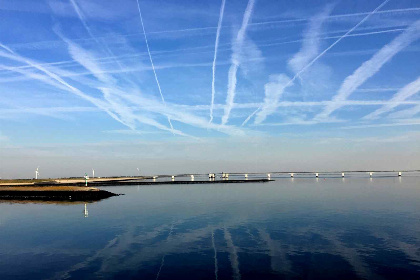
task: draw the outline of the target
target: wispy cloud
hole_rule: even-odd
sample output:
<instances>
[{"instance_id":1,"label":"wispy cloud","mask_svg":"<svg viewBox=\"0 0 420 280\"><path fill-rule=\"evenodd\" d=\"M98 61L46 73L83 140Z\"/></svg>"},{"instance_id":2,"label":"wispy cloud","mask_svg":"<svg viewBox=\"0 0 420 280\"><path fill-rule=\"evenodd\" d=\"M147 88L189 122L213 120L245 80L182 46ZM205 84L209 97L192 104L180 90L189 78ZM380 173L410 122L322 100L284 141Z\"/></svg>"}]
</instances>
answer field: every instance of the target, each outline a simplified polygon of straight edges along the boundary
<instances>
[{"instance_id":1,"label":"wispy cloud","mask_svg":"<svg viewBox=\"0 0 420 280\"><path fill-rule=\"evenodd\" d=\"M97 112L101 110L96 107L51 107L31 108L19 106L14 106L14 108L0 109L0 119L13 119L30 114L50 117L60 119L70 119L66 115L70 113L76 113Z\"/></svg>"},{"instance_id":2,"label":"wispy cloud","mask_svg":"<svg viewBox=\"0 0 420 280\"><path fill-rule=\"evenodd\" d=\"M283 93L286 86L290 83L290 78L284 74L274 75L270 76L270 82L264 85L265 94L264 103L261 108L261 111L258 112L255 121L256 124L258 124L265 120L267 116L275 112L278 107L278 102L280 97Z\"/></svg>"},{"instance_id":3,"label":"wispy cloud","mask_svg":"<svg viewBox=\"0 0 420 280\"><path fill-rule=\"evenodd\" d=\"M392 110L400 104L398 102L405 100L414 95L420 91L420 78L419 76L416 80L410 83L405 86L394 95L390 100L390 104L388 104L367 115L363 118L368 120L377 119L379 116Z\"/></svg>"},{"instance_id":4,"label":"wispy cloud","mask_svg":"<svg viewBox=\"0 0 420 280\"><path fill-rule=\"evenodd\" d=\"M215 83L216 65L217 53L218 49L220 32L222 24L224 12L225 4L225 0L222 0L222 4L221 5L219 18L217 30L216 35L214 51L214 55L212 69L212 90L211 97L210 114L210 118L209 122L211 123L213 119L213 110L215 94Z\"/></svg>"},{"instance_id":5,"label":"wispy cloud","mask_svg":"<svg viewBox=\"0 0 420 280\"><path fill-rule=\"evenodd\" d=\"M268 123L260 124L258 125L265 126L286 126L305 125L315 125L321 123L333 123L331 124L337 123L341 123L346 121L342 120L330 118L331 119L323 120L324 121L307 120L297 119L290 121L278 123Z\"/></svg>"},{"instance_id":6,"label":"wispy cloud","mask_svg":"<svg viewBox=\"0 0 420 280\"><path fill-rule=\"evenodd\" d=\"M56 74L48 70L41 66L36 62L32 60L19 55L6 46L0 43L0 47L7 50L9 52L0 51L0 56L16 61L30 65L34 68L45 74L46 75L33 75L27 72L21 72L22 74L54 86L60 89L64 89L90 102L107 113L113 118L124 125L129 126L129 125L123 122L117 115L113 113L105 103L98 99L90 96L84 93L78 89L73 86L69 84Z\"/></svg>"},{"instance_id":7,"label":"wispy cloud","mask_svg":"<svg viewBox=\"0 0 420 280\"><path fill-rule=\"evenodd\" d=\"M403 110L397 111L399 112L392 113L387 117L392 118L410 118L420 113L420 104L411 108Z\"/></svg>"},{"instance_id":8,"label":"wispy cloud","mask_svg":"<svg viewBox=\"0 0 420 280\"><path fill-rule=\"evenodd\" d=\"M242 24L240 29L237 34L236 38L233 45L232 64L229 70L228 77L228 89L226 101L226 105L224 114L222 118L222 125L226 124L229 118L230 113L232 109L232 104L234 103L234 99L236 92L237 77L236 77L238 69L241 63L241 52L245 38L248 25L254 7L255 1L253 0L249 0L243 18Z\"/></svg>"},{"instance_id":9,"label":"wispy cloud","mask_svg":"<svg viewBox=\"0 0 420 280\"><path fill-rule=\"evenodd\" d=\"M72 6L76 12L80 20L87 31L92 39L93 39L98 43L99 43L95 37L92 33L89 27L86 22L85 18L77 3L76 4L76 0L70 0L70 2Z\"/></svg>"},{"instance_id":10,"label":"wispy cloud","mask_svg":"<svg viewBox=\"0 0 420 280\"><path fill-rule=\"evenodd\" d=\"M125 129L127 130L106 130L101 132L113 134L131 135L138 135L153 134L160 133L156 131L149 131L133 130L129 130Z\"/></svg>"},{"instance_id":11,"label":"wispy cloud","mask_svg":"<svg viewBox=\"0 0 420 280\"><path fill-rule=\"evenodd\" d=\"M100 40L100 38L95 37L91 29L87 23L86 18L84 14L81 10L76 1L77 0L70 0L72 5L78 16L86 31L87 31L90 36L96 43L108 56L117 66L118 64L118 68L122 70L125 68L110 48L105 42ZM123 77L122 77L125 81L131 84L133 84L134 83L125 76Z\"/></svg>"},{"instance_id":12,"label":"wispy cloud","mask_svg":"<svg viewBox=\"0 0 420 280\"><path fill-rule=\"evenodd\" d=\"M323 29L323 25L328 16L332 12L333 5L327 5L322 12L316 15L309 20L308 26L304 33L304 40L301 48L288 62L289 66L295 74L301 70L312 60L316 57L319 52L320 44L320 35Z\"/></svg>"},{"instance_id":13,"label":"wispy cloud","mask_svg":"<svg viewBox=\"0 0 420 280\"><path fill-rule=\"evenodd\" d=\"M63 38L69 46L69 51L73 58L86 68L92 76L96 77L97 81L89 79L83 80L77 78L77 82L88 86L102 93L105 100L94 99L100 104L104 106L121 122L133 130L136 130L136 122L142 123L151 126L183 136L189 136L181 131L164 126L150 116L146 116L145 112L150 112L169 117L180 122L196 127L213 129L229 135L244 135L243 130L231 126L211 124L209 126L206 119L184 111L183 109L174 105L167 106L149 96L143 95L138 89L130 87L121 88L115 84L113 76L104 76L99 74L104 70L94 61L94 54L85 50L70 40L63 37ZM51 81L43 76L31 78L37 78L44 82L50 83L56 87L56 83ZM50 73L56 77L59 78L58 74ZM37 64L33 63L33 67L39 67ZM14 69L17 71L25 71L21 69ZM65 87L60 87L60 89L68 89ZM59 68L54 71L60 72ZM0 52L1 56L3 52Z\"/></svg>"},{"instance_id":14,"label":"wispy cloud","mask_svg":"<svg viewBox=\"0 0 420 280\"><path fill-rule=\"evenodd\" d=\"M99 81L106 83L115 84L116 80L111 76L106 73L95 61L97 57L94 53L88 51L82 48L78 45L69 40L63 36L59 34L63 40L67 43L69 52L76 62L77 62L81 65L86 69L87 69L89 74L93 74Z\"/></svg>"},{"instance_id":15,"label":"wispy cloud","mask_svg":"<svg viewBox=\"0 0 420 280\"><path fill-rule=\"evenodd\" d=\"M393 58L396 54L416 40L420 38L420 20L418 20L392 41L380 49L373 57L366 61L348 77L343 82L337 94L332 99L333 103L326 107L323 111L314 118L319 119L327 118L334 111L341 107L337 102L346 100L354 91L368 79L378 72L382 67L386 63Z\"/></svg>"},{"instance_id":16,"label":"wispy cloud","mask_svg":"<svg viewBox=\"0 0 420 280\"><path fill-rule=\"evenodd\" d=\"M146 33L144 25L142 16L141 11L139 0L137 0L137 4L141 23L144 36L147 49L147 50L152 67L154 75L158 88L162 101L165 107L166 107L166 103L164 98L156 72L153 61L150 51ZM173 130L173 126L171 120L169 116L167 116L169 124L172 130Z\"/></svg>"},{"instance_id":17,"label":"wispy cloud","mask_svg":"<svg viewBox=\"0 0 420 280\"><path fill-rule=\"evenodd\" d=\"M195 47L181 48L169 50L151 51L152 57L169 58L183 53L194 54L198 54L215 53L212 49L215 45L202 45L204 46ZM120 60L132 61L133 58L140 58L148 55L147 51L143 53L138 52L120 55L115 56L115 55L98 56L94 59L99 63L106 63L115 62L118 64ZM276 47L281 45L305 42L305 38L301 39L291 40L282 40L278 43L278 39L273 39L254 42L258 45L258 49ZM105 70L106 73L124 73L142 71L152 71L153 69L149 66L142 65L137 67L126 67L122 66L117 69L114 67ZM155 69L164 69L184 67L207 67L213 65L210 63L168 63L155 66ZM367 36L391 33L401 32L405 30L405 28L393 28L389 29L369 32L360 32L347 35L347 37L354 37ZM78 65L78 62L74 60L64 60L55 62L41 63L40 65L45 67L52 66L73 67ZM331 53L329 55L342 55L340 56L367 54L375 52L374 48L369 50L357 51L342 51ZM223 44L224 48L220 48L221 44L219 44L219 49L218 53L222 51L226 52L231 50L230 43ZM326 40L339 38L343 35L333 36L324 36L318 39L320 40ZM249 48L254 48L251 41L248 45L243 46L243 50L247 50ZM78 43L84 42L89 39L76 39L71 42ZM25 69L33 68L29 65L24 65L15 67ZM229 61L222 61L217 64L220 65L226 65L232 63ZM101 40L109 39L115 42L115 37L107 37L103 36ZM78 73L74 73L74 75L89 75L89 72L80 72ZM250 59L244 59L244 61L254 62L256 58L252 58ZM410 51L417 51L419 50L414 48ZM325 34L336 33L336 31ZM46 45L51 47L51 43ZM411 49L407 48L405 50L409 51ZM276 56L277 59L282 56ZM371 29L369 26L367 29ZM342 33L343 31L338 32Z\"/></svg>"},{"instance_id":18,"label":"wispy cloud","mask_svg":"<svg viewBox=\"0 0 420 280\"><path fill-rule=\"evenodd\" d=\"M386 123L374 124L369 124L355 125L345 126L341 128L343 129L353 129L372 128L388 127L399 126L411 126L420 125L420 119L404 119L406 120L401 120L397 122ZM420 108L420 104L418 107Z\"/></svg>"},{"instance_id":19,"label":"wispy cloud","mask_svg":"<svg viewBox=\"0 0 420 280\"><path fill-rule=\"evenodd\" d=\"M155 127L162 130L169 131L175 134L183 136L188 136L180 131L169 128L161 124L155 120L145 116L133 113L133 110L121 99L115 95L116 87L111 92L109 88L97 86L96 89L102 92L106 101L93 97L82 92L78 89L64 81L60 76L40 66L36 62L13 53L7 53L0 51L0 56L24 63L28 64L45 74L46 75L37 75L35 76L20 69L21 74L28 75L29 77L54 86L60 89L68 91L75 94L84 99L89 101L93 104L107 113L116 120L133 130L135 130L135 121ZM83 65L89 65L90 70L100 70L99 65L91 65L92 62L87 52L83 51L83 55L80 55L76 52L73 53L73 58L77 60L83 59ZM79 46L78 48L72 48L75 50L82 50ZM108 82L109 80L105 78L102 82ZM0 44L0 47L7 48ZM68 39L67 43L72 43ZM90 60L90 62L86 62L86 60ZM96 72L90 72L93 74Z\"/></svg>"},{"instance_id":20,"label":"wispy cloud","mask_svg":"<svg viewBox=\"0 0 420 280\"><path fill-rule=\"evenodd\" d=\"M283 87L286 88L293 83L296 79L298 77L305 71L310 67L326 53L342 40L355 30L362 24L366 21L389 1L390 0L386 0L374 10L368 14L359 22L345 33L345 34L340 37L335 41L328 47L314 58L307 64L295 74L295 76ZM243 127L261 108L258 108L258 109L248 116L242 124Z\"/></svg>"},{"instance_id":21,"label":"wispy cloud","mask_svg":"<svg viewBox=\"0 0 420 280\"><path fill-rule=\"evenodd\" d=\"M305 32L302 46L299 52L294 55L288 62L289 66L296 75L312 60L316 57L319 51L320 43L320 35L322 31L322 26L325 20L332 10L333 6L331 5L327 5L322 12L310 19L309 24ZM269 82L265 86L265 92L264 105L258 110L257 110L246 119L242 125L246 124L256 113L255 124L260 124L270 115L276 111L279 100L283 93L285 88L293 85L293 81L283 73L279 75L272 75Z\"/></svg>"},{"instance_id":22,"label":"wispy cloud","mask_svg":"<svg viewBox=\"0 0 420 280\"><path fill-rule=\"evenodd\" d=\"M193 114L184 110L180 110L177 106L169 103L165 106L156 100L152 99L148 97L144 97L138 94L134 94L129 91L122 91L117 89L113 89L113 93L118 95L121 98L130 102L138 108L144 110L155 113L169 116L172 119L195 127L213 129L229 135L245 135L243 130L233 126L224 125L220 125L212 123L209 124L207 119ZM206 110L208 110L208 106L207 104Z\"/></svg>"}]
</instances>

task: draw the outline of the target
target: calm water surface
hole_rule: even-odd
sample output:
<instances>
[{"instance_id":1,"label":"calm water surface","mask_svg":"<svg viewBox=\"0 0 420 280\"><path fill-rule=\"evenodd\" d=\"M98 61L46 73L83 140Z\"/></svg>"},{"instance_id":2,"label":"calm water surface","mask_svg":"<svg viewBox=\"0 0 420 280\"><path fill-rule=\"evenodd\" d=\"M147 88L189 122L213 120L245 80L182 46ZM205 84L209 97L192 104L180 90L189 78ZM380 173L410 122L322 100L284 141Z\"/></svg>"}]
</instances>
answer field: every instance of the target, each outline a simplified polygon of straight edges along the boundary
<instances>
[{"instance_id":1,"label":"calm water surface","mask_svg":"<svg viewBox=\"0 0 420 280\"><path fill-rule=\"evenodd\" d=\"M420 177L407 177L355 178L281 178L269 183L197 185L175 185L107 187L109 191L127 194L87 205L88 217L84 216L84 204L20 204L0 203L0 279L85 279L90 278L113 279L340 279L420 279Z\"/></svg>"}]
</instances>

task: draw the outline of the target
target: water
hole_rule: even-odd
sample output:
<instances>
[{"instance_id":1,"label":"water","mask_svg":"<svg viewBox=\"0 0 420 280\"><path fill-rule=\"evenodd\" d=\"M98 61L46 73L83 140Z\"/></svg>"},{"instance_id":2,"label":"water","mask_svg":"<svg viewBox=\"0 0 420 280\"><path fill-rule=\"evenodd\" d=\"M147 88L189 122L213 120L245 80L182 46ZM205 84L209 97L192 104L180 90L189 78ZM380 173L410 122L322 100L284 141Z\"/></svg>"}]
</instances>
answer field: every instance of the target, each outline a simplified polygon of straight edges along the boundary
<instances>
[{"instance_id":1,"label":"water","mask_svg":"<svg viewBox=\"0 0 420 280\"><path fill-rule=\"evenodd\" d=\"M0 204L0 279L85 279L89 278L122 279L381 279L420 279L420 177L379 177L371 179L363 177L339 178L278 178L275 182L254 184L177 185L106 187L109 191L127 194L87 205L88 217L84 215L84 204Z\"/></svg>"}]
</instances>

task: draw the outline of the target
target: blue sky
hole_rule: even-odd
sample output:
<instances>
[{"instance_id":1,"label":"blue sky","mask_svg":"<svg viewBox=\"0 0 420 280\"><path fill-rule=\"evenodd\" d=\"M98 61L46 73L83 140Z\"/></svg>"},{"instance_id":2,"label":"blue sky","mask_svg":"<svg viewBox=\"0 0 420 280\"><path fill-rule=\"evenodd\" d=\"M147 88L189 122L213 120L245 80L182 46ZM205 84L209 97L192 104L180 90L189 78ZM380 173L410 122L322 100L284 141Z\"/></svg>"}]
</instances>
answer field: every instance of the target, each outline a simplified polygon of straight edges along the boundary
<instances>
[{"instance_id":1,"label":"blue sky","mask_svg":"<svg viewBox=\"0 0 420 280\"><path fill-rule=\"evenodd\" d=\"M297 168L307 169L362 168L419 168L420 80L420 4L416 1L234 1L156 1L134 0L104 1L70 0L20 1L0 0L0 154L2 158L0 176L27 176L35 166L42 165L49 176L75 175L94 165L102 168L106 174L111 172L132 174L139 164L145 172L180 172L191 169L204 172L211 168L238 166L252 171ZM366 151L372 151L377 157L373 159L366 156Z\"/></svg>"}]
</instances>

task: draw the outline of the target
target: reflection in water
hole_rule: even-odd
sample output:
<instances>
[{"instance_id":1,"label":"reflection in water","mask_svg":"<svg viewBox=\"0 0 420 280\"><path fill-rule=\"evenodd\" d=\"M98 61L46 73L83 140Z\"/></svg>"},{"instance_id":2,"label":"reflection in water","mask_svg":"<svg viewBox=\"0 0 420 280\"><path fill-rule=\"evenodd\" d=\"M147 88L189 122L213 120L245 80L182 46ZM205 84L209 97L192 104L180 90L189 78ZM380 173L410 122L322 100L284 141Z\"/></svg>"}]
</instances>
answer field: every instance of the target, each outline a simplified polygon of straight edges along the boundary
<instances>
[{"instance_id":1,"label":"reflection in water","mask_svg":"<svg viewBox=\"0 0 420 280\"><path fill-rule=\"evenodd\" d=\"M227 243L227 247L229 252L229 256L233 271L233 278L237 280L241 279L241 275L239 269L239 262L238 257L237 248L233 243L231 235L229 231L228 231L225 226L224 231L224 236Z\"/></svg>"},{"instance_id":2,"label":"reflection in water","mask_svg":"<svg viewBox=\"0 0 420 280\"><path fill-rule=\"evenodd\" d=\"M84 207L84 216L85 218L89 216L88 215L87 205L85 202Z\"/></svg>"},{"instance_id":3,"label":"reflection in water","mask_svg":"<svg viewBox=\"0 0 420 280\"><path fill-rule=\"evenodd\" d=\"M163 255L161 261L160 267L158 272L156 276L156 280L159 279L160 274L162 269L164 265L165 257L167 255ZM171 236L173 229L174 225L172 224L167 238L166 241L167 242L168 242Z\"/></svg>"},{"instance_id":4,"label":"reflection in water","mask_svg":"<svg viewBox=\"0 0 420 280\"><path fill-rule=\"evenodd\" d=\"M418 204L420 197L419 178L404 177L404 182L396 178L355 179L351 177L322 180L300 177L279 179L274 182L263 184L234 184L169 186L115 187L116 191L127 195L88 205L95 213L90 220L80 216L81 205L0 204L2 227L0 234L0 279L29 278L33 279L130 278L157 279L259 279L278 278L369 279L415 279L420 267L419 217ZM87 203L83 215L88 216Z\"/></svg>"},{"instance_id":5,"label":"reflection in water","mask_svg":"<svg viewBox=\"0 0 420 280\"><path fill-rule=\"evenodd\" d=\"M212 245L214 252L214 265L215 269L214 273L215 275L215 279L218 280L218 265L217 256L217 252L215 244L214 235L214 230L212 230L211 233Z\"/></svg>"}]
</instances>

